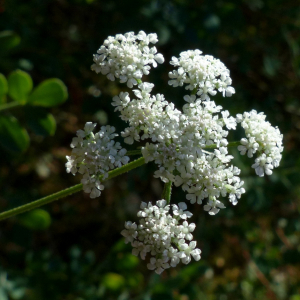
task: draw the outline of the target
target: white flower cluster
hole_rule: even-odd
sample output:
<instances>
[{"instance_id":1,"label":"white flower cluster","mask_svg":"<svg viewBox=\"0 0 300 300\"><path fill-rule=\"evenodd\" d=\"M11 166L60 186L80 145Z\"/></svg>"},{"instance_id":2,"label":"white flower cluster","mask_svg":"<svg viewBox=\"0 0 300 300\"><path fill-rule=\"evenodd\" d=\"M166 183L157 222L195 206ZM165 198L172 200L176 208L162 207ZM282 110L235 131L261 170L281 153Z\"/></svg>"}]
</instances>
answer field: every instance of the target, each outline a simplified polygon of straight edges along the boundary
<instances>
[{"instance_id":1,"label":"white flower cluster","mask_svg":"<svg viewBox=\"0 0 300 300\"><path fill-rule=\"evenodd\" d=\"M236 129L236 123L235 118L229 116L229 111L222 111L222 107L217 105L212 101L202 101L194 96L184 96L188 103L183 106L183 112L176 109L172 103L168 103L162 95L150 96L154 84L146 83L138 84L139 90L133 90L137 98L131 100L128 93L121 93L113 98L113 105L116 111L120 111L122 119L130 124L122 134L126 143L132 144L136 140L151 139L153 143L148 143L142 149L142 153L145 158L146 162L154 161L159 168L155 173L155 177L159 177L165 182L171 181L177 186L182 186L183 190L187 192L187 199L193 203L201 204L203 199L208 198L208 203L203 208L214 216L220 209L225 207L217 198L228 195L230 201L235 205L244 192L243 183L239 178L240 170L236 167L227 165L234 156L228 155L227 146L227 138L228 132L224 127L228 129ZM205 151L213 145L215 149L212 152Z\"/></svg>"},{"instance_id":2,"label":"white flower cluster","mask_svg":"<svg viewBox=\"0 0 300 300\"><path fill-rule=\"evenodd\" d=\"M240 122L245 131L246 137L241 139L241 144L243 145L238 146L238 150L240 151L241 155L247 154L249 158L253 157L253 154L257 153L258 155L255 162L252 166L255 170L256 174L261 177L265 175L271 175L274 167L278 167L282 156L281 153L283 149L282 143L283 137L278 128L279 127L272 127L270 123L265 120L266 116L262 113L258 113L254 110L242 114L238 114L236 119L239 124Z\"/></svg>"},{"instance_id":3,"label":"white flower cluster","mask_svg":"<svg viewBox=\"0 0 300 300\"><path fill-rule=\"evenodd\" d=\"M105 40L103 44L94 56L94 63L90 68L97 73L101 72L102 74L106 75L109 80L113 81L117 78L119 78L121 83L127 82L127 86L131 88L138 83L138 80L142 79L143 74L148 75L151 67L150 66L156 67L158 63L163 63L164 59L163 55L158 53L155 46L149 48L149 43L154 44L158 41L156 33L146 35L145 31L140 31L136 36L133 32L129 32L124 35L118 34L114 37L110 36Z\"/></svg>"},{"instance_id":4,"label":"white flower cluster","mask_svg":"<svg viewBox=\"0 0 300 300\"><path fill-rule=\"evenodd\" d=\"M117 107L115 110L121 111L121 119L129 123L129 127L125 129L125 131L121 133L124 138L126 143L131 144L135 141L133 140L140 141L140 133L143 133L141 140L151 138L153 142L160 141L164 141L166 137L169 136L169 131L171 126L176 126L172 132L176 134L177 127L176 123L181 112L175 108L173 104L170 104L165 100L163 95L159 94L152 97L150 93L154 85L150 83L142 83L138 85L139 90L133 90L137 98L131 100L128 93L120 93L120 95L114 97L112 105ZM171 118L175 118L171 124Z\"/></svg>"},{"instance_id":5,"label":"white flower cluster","mask_svg":"<svg viewBox=\"0 0 300 300\"><path fill-rule=\"evenodd\" d=\"M147 265L148 269L153 270L160 275L165 269L176 266L180 261L185 264L189 264L192 256L196 261L200 260L201 249L196 248L196 241L192 241L193 237L192 233L196 227L194 223L188 224L186 219L191 217L192 213L188 212L186 204L182 202L177 205L172 205L173 216L169 213L170 207L165 200L158 200L155 205L149 204L143 202L137 215L141 218L138 225L129 221L125 223L125 228L121 233L125 238L126 243L130 242L133 248L132 255L139 256L144 260L149 252L151 256L150 261Z\"/></svg>"},{"instance_id":6,"label":"white flower cluster","mask_svg":"<svg viewBox=\"0 0 300 300\"><path fill-rule=\"evenodd\" d=\"M137 89L132 90L135 96L131 98L128 92L122 92L113 98L112 104L120 114L121 119L129 124L121 134L127 144L132 144L136 141L147 140L146 144L141 150L146 163L154 161L158 168L153 175L166 183L172 183L186 192L186 199L192 203L202 204L203 200L208 199L203 208L211 215L217 214L225 205L220 201L220 197L228 197L230 202L235 206L245 190L243 186L244 182L240 178L240 169L230 164L233 156L228 154L228 146L234 146L227 141L229 130L235 130L238 122L245 129L246 137L242 139L238 149L242 155L247 153L248 157L258 154L253 166L258 176L271 175L274 167L278 167L283 149L282 142L282 135L277 127L273 127L265 119L265 115L254 110L232 117L228 112L209 98L219 92L228 97L235 93L229 71L221 61L198 50L181 52L180 58L173 57L170 63L178 69L169 73L169 84L174 87L186 85L186 89L191 91L190 95L184 95L185 104L181 110L177 109L173 103L169 103L162 94L151 95L154 84L140 81L143 75L148 75L151 67L164 62L163 56L157 53L157 48L148 46L157 42L157 35L140 31L136 36L133 32L108 37L94 56L92 70L105 75L112 81L117 78L131 88L137 84ZM139 223L125 222L125 228L121 233L125 238L126 243L130 242L133 248L132 253L144 260L147 254L151 255L147 268L160 274L167 268L174 267L180 262L188 264L192 257L198 262L201 252L197 247L192 234L196 224L186 222L192 215L184 202L174 205L169 205L166 200L158 200L155 205L142 202L138 215L140 219ZM129 162L125 149L113 140L116 135L114 127L103 126L98 133L92 134L96 124L88 122L83 130L79 130L71 145L73 149L71 156L67 156L67 172L84 174L82 180L84 191L90 193L91 198L99 197L103 188L99 178L107 178L109 171Z\"/></svg>"},{"instance_id":7,"label":"white flower cluster","mask_svg":"<svg viewBox=\"0 0 300 300\"><path fill-rule=\"evenodd\" d=\"M109 126L103 126L100 131L95 134L92 132L97 125L88 121L85 125L84 130L77 130L77 137L74 137L71 144L72 150L71 156L67 156L66 168L68 173L76 174L77 172L83 175L81 182L83 185L83 189L86 193L90 193L90 198L95 198L100 196L101 192L104 188L99 179L99 175L104 179L108 177L108 171L121 166L129 162L129 157L125 156L127 151L121 147L119 143L117 143L113 140L118 134L114 133L116 128Z\"/></svg>"},{"instance_id":8,"label":"white flower cluster","mask_svg":"<svg viewBox=\"0 0 300 300\"><path fill-rule=\"evenodd\" d=\"M217 91L222 92L223 96L229 97L235 93L235 89L231 86L232 81L230 77L230 72L220 60L208 55L201 55L203 51L197 50L191 50L180 53L180 58L172 57L170 64L179 69L169 72L169 76L171 79L168 83L174 87L186 85L186 89L191 91L196 90L199 97L200 95L202 100L208 100L210 99L209 95L213 96L216 95Z\"/></svg>"},{"instance_id":9,"label":"white flower cluster","mask_svg":"<svg viewBox=\"0 0 300 300\"><path fill-rule=\"evenodd\" d=\"M220 60L208 55L203 55L200 50L182 52L179 58L173 57L171 63L178 69L168 74L171 78L169 84L175 87L186 85L186 89L192 91L190 95L183 96L186 103L181 110L177 109L173 103L169 103L162 94L151 95L154 84L140 81L143 74L148 74L151 63L155 68L156 62L163 63L163 57L156 53L155 47L150 49L148 44L157 42L157 34L146 35L142 30L137 36L132 32L107 39L94 58L95 63L92 67L95 71L105 73L112 81L116 77L127 83L129 87L138 84L138 88L133 90L135 97L131 98L128 92L122 92L113 98L112 104L120 114L120 118L129 124L121 134L127 144L132 144L136 141L147 140L146 145L141 149L146 162L154 161L159 167L154 176L160 178L165 182L172 182L176 186L181 186L186 193L186 199L193 203L202 204L203 199L208 199L203 208L214 216L220 209L225 207L219 197L228 197L230 202L235 205L245 191L243 187L244 182L239 178L240 170L229 163L234 157L228 154L228 131L236 129L237 121L245 128L247 138L242 140L239 149L243 155L247 152L250 157L257 151L259 155L253 166L259 176L272 173L272 169L278 165L281 158L282 146L282 136L277 128L273 128L268 122L264 121L265 117L255 111L234 117L230 116L228 111L212 102L209 96L214 96L219 91L225 96L230 96L236 92L231 85L230 72Z\"/></svg>"}]
</instances>

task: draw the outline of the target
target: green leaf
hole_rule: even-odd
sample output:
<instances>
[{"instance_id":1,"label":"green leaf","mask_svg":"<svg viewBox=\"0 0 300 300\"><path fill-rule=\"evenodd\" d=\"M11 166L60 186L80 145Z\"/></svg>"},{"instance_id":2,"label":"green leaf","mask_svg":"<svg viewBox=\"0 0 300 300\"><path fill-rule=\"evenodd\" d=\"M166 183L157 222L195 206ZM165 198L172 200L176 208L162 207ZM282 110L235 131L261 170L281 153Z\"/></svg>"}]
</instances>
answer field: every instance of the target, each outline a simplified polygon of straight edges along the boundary
<instances>
[{"instance_id":1,"label":"green leaf","mask_svg":"<svg viewBox=\"0 0 300 300\"><path fill-rule=\"evenodd\" d=\"M20 70L17 70L13 72L8 76L8 93L10 97L21 104L25 104L28 96L31 90L33 85L32 80L29 74L25 72Z\"/></svg>"},{"instance_id":2,"label":"green leaf","mask_svg":"<svg viewBox=\"0 0 300 300\"><path fill-rule=\"evenodd\" d=\"M49 79L42 82L39 86L34 89L28 100L28 104L45 107L50 107L55 106L61 104L66 101L66 100L68 96L67 88L64 83L60 80L56 78L52 78L54 79Z\"/></svg>"},{"instance_id":3,"label":"green leaf","mask_svg":"<svg viewBox=\"0 0 300 300\"><path fill-rule=\"evenodd\" d=\"M37 230L42 230L46 229L50 226L51 222L51 218L50 214L46 211L42 209L35 209L19 217L19 222L24 226L30 229Z\"/></svg>"},{"instance_id":4,"label":"green leaf","mask_svg":"<svg viewBox=\"0 0 300 300\"><path fill-rule=\"evenodd\" d=\"M47 135L53 136L56 130L56 123L55 119L51 113L49 113L42 108L29 106L25 108L25 115L26 121L29 127L35 134L45 136L49 136Z\"/></svg>"},{"instance_id":5,"label":"green leaf","mask_svg":"<svg viewBox=\"0 0 300 300\"><path fill-rule=\"evenodd\" d=\"M23 128L20 125L17 120L17 119L12 116L1 116L0 119L0 144L5 148L10 151L18 152L22 152L26 150L28 148L29 144L29 137L27 131Z\"/></svg>"},{"instance_id":6,"label":"green leaf","mask_svg":"<svg viewBox=\"0 0 300 300\"><path fill-rule=\"evenodd\" d=\"M6 101L6 95L8 91L8 84L6 78L3 74L0 74L0 104L5 103Z\"/></svg>"},{"instance_id":7,"label":"green leaf","mask_svg":"<svg viewBox=\"0 0 300 300\"><path fill-rule=\"evenodd\" d=\"M7 31L9 30L0 32L0 54L5 54L11 49L18 45L20 42L20 38L17 34L12 31Z\"/></svg>"},{"instance_id":8,"label":"green leaf","mask_svg":"<svg viewBox=\"0 0 300 300\"><path fill-rule=\"evenodd\" d=\"M118 291L123 288L123 287L125 283L125 279L122 275L115 273L108 273L103 277L102 284L109 290L114 291Z\"/></svg>"}]
</instances>

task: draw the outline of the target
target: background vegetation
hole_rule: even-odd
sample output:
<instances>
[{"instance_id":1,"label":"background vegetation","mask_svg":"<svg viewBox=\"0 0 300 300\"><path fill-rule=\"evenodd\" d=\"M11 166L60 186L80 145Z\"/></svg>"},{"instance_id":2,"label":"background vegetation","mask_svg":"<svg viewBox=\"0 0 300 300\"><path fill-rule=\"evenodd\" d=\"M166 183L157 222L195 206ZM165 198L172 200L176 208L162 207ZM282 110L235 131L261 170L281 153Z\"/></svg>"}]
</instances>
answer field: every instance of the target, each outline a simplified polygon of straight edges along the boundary
<instances>
[{"instance_id":1,"label":"background vegetation","mask_svg":"<svg viewBox=\"0 0 300 300\"><path fill-rule=\"evenodd\" d=\"M120 131L123 126L110 103L113 96L126 88L90 71L92 56L108 35L133 31L157 32L160 40L157 46L168 62L173 55L177 56L181 51L198 48L221 59L231 71L236 94L231 98L217 98L217 102L234 114L253 109L266 112L268 121L279 127L284 136L285 150L281 166L270 177L258 178L250 168L251 160L238 156L235 162L242 169L247 191L236 207L229 206L216 216L210 216L197 206L190 206L197 229L194 236L203 252L201 261L168 270L159 276L147 270L145 263L130 254L130 248L124 244L120 234L126 220L135 220L140 201L155 201L161 198L162 183L152 177L155 167L150 164L105 184L106 188L99 199L91 199L82 192L32 212L2 222L0 232L0 300L15 299L42 300L144 299L209 300L272 299L300 300L300 196L300 131L300 33L300 6L297 0L150 0L105 1L101 0L30 0L26 1L4 0L0 2L0 30L10 30L15 36L13 46L2 38L0 42L0 72L6 76L17 69L30 73L35 87L48 78L60 78L68 88L69 98L64 104L46 109L54 116L57 128L55 134L35 131L29 128L30 146L22 153L0 148L0 211L6 210L42 197L78 183L80 178L65 173L65 156L70 153L70 142L76 131L89 121L113 125ZM170 68L167 63L153 71L147 80L155 83L155 92L162 92L179 107L183 104L182 96L185 91L167 86L167 74ZM12 113L21 124L26 124L26 111L17 107L1 114L7 117ZM176 203L184 199L184 193L174 188L172 201Z\"/></svg>"}]
</instances>

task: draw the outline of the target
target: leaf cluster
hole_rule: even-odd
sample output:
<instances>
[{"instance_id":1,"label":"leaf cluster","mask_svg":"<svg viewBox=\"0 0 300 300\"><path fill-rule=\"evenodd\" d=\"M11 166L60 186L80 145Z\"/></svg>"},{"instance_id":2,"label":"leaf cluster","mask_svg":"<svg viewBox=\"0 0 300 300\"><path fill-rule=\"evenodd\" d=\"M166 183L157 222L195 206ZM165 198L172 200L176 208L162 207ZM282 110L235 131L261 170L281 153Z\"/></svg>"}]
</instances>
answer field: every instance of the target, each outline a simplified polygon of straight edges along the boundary
<instances>
[{"instance_id":1,"label":"leaf cluster","mask_svg":"<svg viewBox=\"0 0 300 300\"><path fill-rule=\"evenodd\" d=\"M37 87L33 88L33 82L31 77L27 72L20 70L15 70L9 74L7 78L2 74L0 74L0 145L9 151L18 152L23 152L29 147L30 141L29 135L27 131L11 113L6 113L6 109L18 108L22 108L24 122L35 134L45 136L49 135L53 136L56 129L56 122L54 116L45 109L51 107L59 105L65 102L68 96L67 88L61 80L56 78L48 79L40 83ZM6 32L0 34L0 44L4 45L2 53L11 48L19 41L15 34Z\"/></svg>"}]
</instances>

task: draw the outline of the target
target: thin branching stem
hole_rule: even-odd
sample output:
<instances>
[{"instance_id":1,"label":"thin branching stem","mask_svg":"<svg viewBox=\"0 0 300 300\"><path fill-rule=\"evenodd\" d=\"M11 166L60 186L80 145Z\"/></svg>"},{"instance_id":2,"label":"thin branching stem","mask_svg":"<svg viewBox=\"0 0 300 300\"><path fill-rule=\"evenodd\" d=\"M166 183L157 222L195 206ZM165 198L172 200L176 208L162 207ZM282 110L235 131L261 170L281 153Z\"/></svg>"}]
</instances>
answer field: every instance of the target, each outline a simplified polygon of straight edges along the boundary
<instances>
[{"instance_id":1,"label":"thin branching stem","mask_svg":"<svg viewBox=\"0 0 300 300\"><path fill-rule=\"evenodd\" d=\"M227 146L228 148L231 147L236 147L240 145L241 145L240 141L235 141L233 142L229 142ZM203 147L203 149L215 149L219 147L215 144L213 144Z\"/></svg>"},{"instance_id":2,"label":"thin branching stem","mask_svg":"<svg viewBox=\"0 0 300 300\"><path fill-rule=\"evenodd\" d=\"M142 154L141 149L136 149L138 150L131 150L126 152L126 155L131 156L137 155L141 155Z\"/></svg>"},{"instance_id":3,"label":"thin branching stem","mask_svg":"<svg viewBox=\"0 0 300 300\"><path fill-rule=\"evenodd\" d=\"M170 181L166 183L165 183L162 195L162 199L165 199L167 202L167 204L170 204L171 196L172 186L172 182Z\"/></svg>"},{"instance_id":4,"label":"thin branching stem","mask_svg":"<svg viewBox=\"0 0 300 300\"><path fill-rule=\"evenodd\" d=\"M0 221L36 208L41 206L66 197L82 190L84 185L78 184L71 187L32 202L18 207L4 212L0 213ZM145 164L145 160L142 156L136 160L129 163L121 167L108 172L108 177L104 179L100 175L100 181L103 182L107 180L118 176L129 171Z\"/></svg>"}]
</instances>

